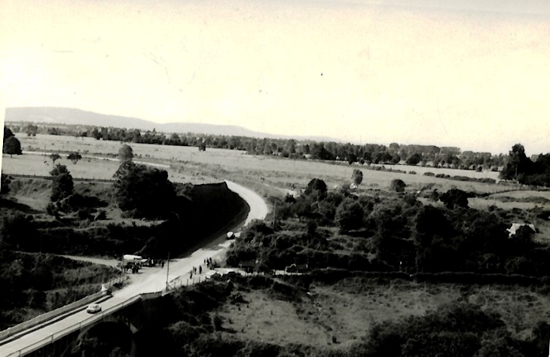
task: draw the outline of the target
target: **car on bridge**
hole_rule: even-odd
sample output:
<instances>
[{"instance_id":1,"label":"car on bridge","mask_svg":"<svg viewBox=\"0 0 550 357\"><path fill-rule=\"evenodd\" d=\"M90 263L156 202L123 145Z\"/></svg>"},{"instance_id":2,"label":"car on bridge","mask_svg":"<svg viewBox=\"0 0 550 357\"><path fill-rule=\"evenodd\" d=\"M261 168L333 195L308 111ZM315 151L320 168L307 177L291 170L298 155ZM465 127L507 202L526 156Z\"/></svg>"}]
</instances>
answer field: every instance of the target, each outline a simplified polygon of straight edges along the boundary
<instances>
[{"instance_id":1,"label":"car on bridge","mask_svg":"<svg viewBox=\"0 0 550 357\"><path fill-rule=\"evenodd\" d=\"M92 304L91 304L87 307L86 312L91 313L89 314L94 314L100 312L102 309L100 305L95 303L94 303Z\"/></svg>"}]
</instances>

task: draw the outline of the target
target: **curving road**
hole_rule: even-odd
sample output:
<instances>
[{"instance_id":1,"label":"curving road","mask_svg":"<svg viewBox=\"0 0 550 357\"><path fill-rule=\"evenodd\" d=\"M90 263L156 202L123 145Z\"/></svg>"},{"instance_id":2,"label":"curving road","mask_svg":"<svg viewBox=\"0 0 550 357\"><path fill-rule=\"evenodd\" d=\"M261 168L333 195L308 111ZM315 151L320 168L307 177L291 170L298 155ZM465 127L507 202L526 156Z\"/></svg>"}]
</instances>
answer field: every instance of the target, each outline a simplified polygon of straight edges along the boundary
<instances>
[{"instance_id":1,"label":"curving road","mask_svg":"<svg viewBox=\"0 0 550 357\"><path fill-rule=\"evenodd\" d=\"M80 311L54 323L47 324L0 346L0 356L21 356L49 343L52 339L56 339L56 334L60 335L64 332L78 329L81 323L90 322L91 315L84 311ZM148 272L136 275L134 281L129 285L120 290L114 292L111 298L101 303L103 311L121 304L131 298L143 293L158 292L166 288L167 276L167 265L163 268L143 268ZM192 280L188 281L189 273L193 268L203 264L206 258L214 258L218 255L224 253L229 244L226 240L224 235L212 242L197 250L187 257L170 260L168 280L192 284ZM225 181L230 189L240 195L250 206L250 211L243 225L247 225L252 219L264 219L268 212L267 205L259 195L252 191L233 182ZM205 275L203 271L203 280Z\"/></svg>"}]
</instances>

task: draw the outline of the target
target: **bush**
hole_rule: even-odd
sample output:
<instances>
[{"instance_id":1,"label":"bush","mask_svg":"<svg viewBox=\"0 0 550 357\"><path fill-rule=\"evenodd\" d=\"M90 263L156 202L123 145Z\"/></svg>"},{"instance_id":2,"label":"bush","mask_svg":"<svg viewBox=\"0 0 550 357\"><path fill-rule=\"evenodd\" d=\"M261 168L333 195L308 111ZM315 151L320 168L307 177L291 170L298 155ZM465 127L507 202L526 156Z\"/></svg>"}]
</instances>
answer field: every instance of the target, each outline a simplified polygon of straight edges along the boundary
<instances>
[{"instance_id":1,"label":"bush","mask_svg":"<svg viewBox=\"0 0 550 357\"><path fill-rule=\"evenodd\" d=\"M407 185L406 186L405 182L399 179L393 179L390 184L390 190L394 191L395 192L404 192Z\"/></svg>"}]
</instances>

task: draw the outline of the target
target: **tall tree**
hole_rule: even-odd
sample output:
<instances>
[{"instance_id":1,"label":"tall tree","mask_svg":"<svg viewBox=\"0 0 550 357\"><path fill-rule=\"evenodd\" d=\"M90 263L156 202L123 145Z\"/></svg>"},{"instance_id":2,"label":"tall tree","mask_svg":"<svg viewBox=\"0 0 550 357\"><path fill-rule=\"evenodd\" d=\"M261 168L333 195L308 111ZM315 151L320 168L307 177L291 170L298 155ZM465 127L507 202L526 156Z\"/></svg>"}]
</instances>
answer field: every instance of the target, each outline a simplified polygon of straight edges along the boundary
<instances>
[{"instance_id":1,"label":"tall tree","mask_svg":"<svg viewBox=\"0 0 550 357\"><path fill-rule=\"evenodd\" d=\"M120 208L125 211L133 211L134 216L139 217L155 218L163 216L170 211L175 194L175 190L173 185L168 179L168 173L164 170L149 167L127 160L122 163L114 175L115 181L114 185L116 198Z\"/></svg>"},{"instance_id":2,"label":"tall tree","mask_svg":"<svg viewBox=\"0 0 550 357\"><path fill-rule=\"evenodd\" d=\"M28 124L25 128L25 133L26 131L27 136L31 136L35 137L37 133L38 127L38 126L32 124Z\"/></svg>"},{"instance_id":3,"label":"tall tree","mask_svg":"<svg viewBox=\"0 0 550 357\"><path fill-rule=\"evenodd\" d=\"M4 196L5 194L9 193L10 188L9 186L11 182L11 178L9 176L2 173L1 175L0 192L0 197Z\"/></svg>"},{"instance_id":4,"label":"tall tree","mask_svg":"<svg viewBox=\"0 0 550 357\"><path fill-rule=\"evenodd\" d=\"M17 155L21 155L22 153L21 145L19 140L14 136L10 136L4 141L3 148L3 153L10 155L10 159L14 154Z\"/></svg>"},{"instance_id":5,"label":"tall tree","mask_svg":"<svg viewBox=\"0 0 550 357\"><path fill-rule=\"evenodd\" d=\"M351 230L358 229L362 227L364 215L364 211L363 208L357 200L349 198L347 198L339 205L336 211L335 220L338 224L341 232L345 233Z\"/></svg>"},{"instance_id":6,"label":"tall tree","mask_svg":"<svg viewBox=\"0 0 550 357\"><path fill-rule=\"evenodd\" d=\"M352 175L352 179L354 184L357 186L362 183L363 179L363 172L358 169L354 169Z\"/></svg>"},{"instance_id":7,"label":"tall tree","mask_svg":"<svg viewBox=\"0 0 550 357\"><path fill-rule=\"evenodd\" d=\"M53 203L69 196L73 193L74 186L72 177L65 165L58 164L49 172L52 177L52 192L50 198Z\"/></svg>"},{"instance_id":8,"label":"tall tree","mask_svg":"<svg viewBox=\"0 0 550 357\"><path fill-rule=\"evenodd\" d=\"M3 141L4 143L9 137L13 137L14 135L12 131L6 126L4 124L4 128Z\"/></svg>"},{"instance_id":9,"label":"tall tree","mask_svg":"<svg viewBox=\"0 0 550 357\"><path fill-rule=\"evenodd\" d=\"M513 179L521 181L525 176L531 173L533 165L532 161L527 157L525 153L525 149L523 145L518 143L513 146L511 151L509 151L509 159L500 174L500 177L504 179Z\"/></svg>"},{"instance_id":10,"label":"tall tree","mask_svg":"<svg viewBox=\"0 0 550 357\"><path fill-rule=\"evenodd\" d=\"M125 161L132 160L134 156L133 151L133 150L129 145L125 144L119 149L118 155L120 160L124 162Z\"/></svg>"}]
</instances>

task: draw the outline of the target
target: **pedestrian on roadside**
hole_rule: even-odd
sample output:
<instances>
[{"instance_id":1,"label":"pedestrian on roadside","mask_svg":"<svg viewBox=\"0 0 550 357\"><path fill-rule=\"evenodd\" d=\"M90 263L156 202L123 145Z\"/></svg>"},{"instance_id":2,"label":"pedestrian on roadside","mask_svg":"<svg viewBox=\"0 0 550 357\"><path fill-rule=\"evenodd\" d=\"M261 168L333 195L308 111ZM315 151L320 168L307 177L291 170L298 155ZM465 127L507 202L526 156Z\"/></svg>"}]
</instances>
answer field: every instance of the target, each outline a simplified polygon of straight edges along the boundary
<instances>
[{"instance_id":1,"label":"pedestrian on roadside","mask_svg":"<svg viewBox=\"0 0 550 357\"><path fill-rule=\"evenodd\" d=\"M202 274L202 267L200 264L199 269L199 274Z\"/></svg>"}]
</instances>

